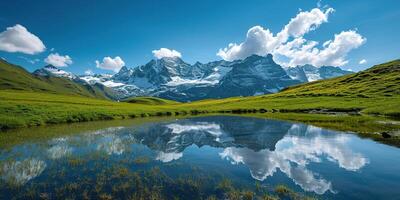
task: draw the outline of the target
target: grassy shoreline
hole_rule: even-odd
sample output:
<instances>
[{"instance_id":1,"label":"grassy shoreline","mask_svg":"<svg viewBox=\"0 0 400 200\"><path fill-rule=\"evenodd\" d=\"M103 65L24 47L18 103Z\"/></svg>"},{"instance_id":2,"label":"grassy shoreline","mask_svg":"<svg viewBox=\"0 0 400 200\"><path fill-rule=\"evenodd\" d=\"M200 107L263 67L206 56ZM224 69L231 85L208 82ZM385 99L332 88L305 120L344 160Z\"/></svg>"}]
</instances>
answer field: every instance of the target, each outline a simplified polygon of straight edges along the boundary
<instances>
[{"instance_id":1,"label":"grassy shoreline","mask_svg":"<svg viewBox=\"0 0 400 200\"><path fill-rule=\"evenodd\" d=\"M117 102L75 96L21 91L3 90L0 94L0 129L4 130L11 129L58 124L104 120L140 118L159 116L174 116L185 117L202 114L241 114L245 116L251 116L299 122L336 130L355 132L362 136L393 145L400 146L400 141L399 137L400 123L396 122L392 123L390 119L381 116L387 116L397 117L400 112L400 98L372 98L326 97L286 97L273 95L250 97L241 97L213 100L206 100L189 103L168 102L160 104L141 102L137 103ZM381 115L376 117L370 114ZM356 114L351 116L347 113Z\"/></svg>"},{"instance_id":2,"label":"grassy shoreline","mask_svg":"<svg viewBox=\"0 0 400 200\"><path fill-rule=\"evenodd\" d=\"M210 113L230 113L235 114L258 113L266 113L273 115L286 116L283 114L297 114L303 118L312 114L319 114L320 119L329 116L348 116L348 114L364 115L373 116L398 117L400 113L400 98L375 98L371 99L340 97L318 97L308 98L304 97L294 98L277 97L273 95L250 97L239 97L224 99L198 101L190 103L173 103L153 104L116 102L76 96L20 91L3 91L0 91L0 129L7 129L65 123L118 119L133 118L155 116L192 115Z\"/></svg>"}]
</instances>

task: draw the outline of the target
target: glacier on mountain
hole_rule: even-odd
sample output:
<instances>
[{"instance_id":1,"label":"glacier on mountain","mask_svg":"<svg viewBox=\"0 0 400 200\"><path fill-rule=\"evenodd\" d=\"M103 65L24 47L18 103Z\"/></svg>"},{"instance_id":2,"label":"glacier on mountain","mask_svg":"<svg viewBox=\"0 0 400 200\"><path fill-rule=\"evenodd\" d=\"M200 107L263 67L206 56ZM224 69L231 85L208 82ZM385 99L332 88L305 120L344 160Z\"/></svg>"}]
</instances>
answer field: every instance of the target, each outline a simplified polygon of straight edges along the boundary
<instances>
[{"instance_id":1,"label":"glacier on mountain","mask_svg":"<svg viewBox=\"0 0 400 200\"><path fill-rule=\"evenodd\" d=\"M47 66L34 72L34 74L41 76L52 76L68 78L75 81L80 81L90 85L101 84L108 88L112 89L115 93L114 99L122 99L137 96L153 96L185 102L210 98L223 98L235 96L249 96L275 93L289 86L348 74L353 72L343 70L338 67L324 66L320 68L308 65L285 68L274 62L272 55L261 56L253 55L242 60L228 61L223 60L206 63L205 64L198 62L192 65L188 64L178 57L171 57L158 59L154 59L145 64L134 68L122 67L119 72L113 75L107 74L102 74L77 76L69 72L64 71L52 66Z\"/></svg>"}]
</instances>

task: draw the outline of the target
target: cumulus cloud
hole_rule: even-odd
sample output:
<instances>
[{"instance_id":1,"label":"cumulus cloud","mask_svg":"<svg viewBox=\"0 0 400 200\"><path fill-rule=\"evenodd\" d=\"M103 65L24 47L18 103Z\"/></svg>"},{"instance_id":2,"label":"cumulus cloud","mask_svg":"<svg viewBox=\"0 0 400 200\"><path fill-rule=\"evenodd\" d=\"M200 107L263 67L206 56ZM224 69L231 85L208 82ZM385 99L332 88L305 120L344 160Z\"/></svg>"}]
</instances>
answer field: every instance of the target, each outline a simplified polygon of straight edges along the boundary
<instances>
[{"instance_id":1,"label":"cumulus cloud","mask_svg":"<svg viewBox=\"0 0 400 200\"><path fill-rule=\"evenodd\" d=\"M44 61L47 63L57 67L66 67L71 64L73 63L72 59L71 57L67 55L63 56L58 54L59 53L51 53Z\"/></svg>"},{"instance_id":2,"label":"cumulus cloud","mask_svg":"<svg viewBox=\"0 0 400 200\"><path fill-rule=\"evenodd\" d=\"M125 67L125 62L118 56L114 57L116 58L106 57L104 57L102 62L97 61L99 60L94 61L96 62L96 67L99 68L107 70L111 70L115 72L118 72L124 65Z\"/></svg>"},{"instance_id":3,"label":"cumulus cloud","mask_svg":"<svg viewBox=\"0 0 400 200\"><path fill-rule=\"evenodd\" d=\"M283 64L286 66L294 66L298 65L311 64L315 66L342 66L348 63L348 62L345 58L348 53L352 50L359 47L366 42L366 39L359 34L353 30L343 31L340 33L335 35L333 40L329 40L323 43L323 48L319 49L315 46L319 43L315 41L307 41L301 37L301 41L298 44L292 45L288 43L283 45L274 52L275 54L287 57L290 61Z\"/></svg>"},{"instance_id":4,"label":"cumulus cloud","mask_svg":"<svg viewBox=\"0 0 400 200\"><path fill-rule=\"evenodd\" d=\"M18 52L28 54L36 54L44 51L46 48L42 41L36 36L28 31L24 26L18 24L12 27L8 27L5 31L0 33L0 50L8 52Z\"/></svg>"},{"instance_id":5,"label":"cumulus cloud","mask_svg":"<svg viewBox=\"0 0 400 200\"><path fill-rule=\"evenodd\" d=\"M178 57L180 58L182 56L181 53L175 50L166 48L161 48L158 50L153 50L152 52L155 58L160 59L166 57Z\"/></svg>"},{"instance_id":6,"label":"cumulus cloud","mask_svg":"<svg viewBox=\"0 0 400 200\"><path fill-rule=\"evenodd\" d=\"M87 75L93 75L93 71L90 69L86 69L88 70L85 70L84 74Z\"/></svg>"},{"instance_id":7,"label":"cumulus cloud","mask_svg":"<svg viewBox=\"0 0 400 200\"><path fill-rule=\"evenodd\" d=\"M353 30L345 31L335 35L333 40L328 40L322 44L322 48L318 48L319 42L305 39L303 36L309 32L317 29L323 23L328 22L329 15L334 12L334 8L327 8L323 10L319 8L315 8L310 11L301 11L293 18L289 22L279 33L273 34L271 31L260 26L254 26L248 30L245 41L239 44L233 43L229 44L228 47L219 50L217 55L226 60L230 61L239 59L243 59L253 54L264 56L269 53L274 55L277 58L284 58L275 60L280 64L286 66L294 66L307 64L311 64L317 66L331 65L336 66L341 66L347 63L346 56L349 52L365 43L366 39Z\"/></svg>"},{"instance_id":8,"label":"cumulus cloud","mask_svg":"<svg viewBox=\"0 0 400 200\"><path fill-rule=\"evenodd\" d=\"M114 155L112 154L119 155L120 155L126 151L126 145L123 141L122 139L117 136L112 135L107 142L99 143L97 147L97 150L100 150L105 152L109 155Z\"/></svg>"},{"instance_id":9,"label":"cumulus cloud","mask_svg":"<svg viewBox=\"0 0 400 200\"><path fill-rule=\"evenodd\" d=\"M328 191L334 192L330 181L326 180L320 175L306 168L312 163L319 163L326 159L330 162L337 163L340 167L349 171L357 171L370 162L362 154L351 151L349 143L350 137L347 135L332 135L328 137L323 133L321 128L299 124L294 124L288 131L287 135L276 143L274 152L268 149L257 151L244 147L227 147L219 154L221 158L229 160L233 164L245 164L249 169L252 177L258 180L262 181L272 176L279 170L285 174L290 178L298 185L306 191L311 191L319 194L323 194Z\"/></svg>"},{"instance_id":10,"label":"cumulus cloud","mask_svg":"<svg viewBox=\"0 0 400 200\"><path fill-rule=\"evenodd\" d=\"M232 164L245 164L249 169L252 177L260 181L262 181L276 173L278 169L284 173L290 178L298 185L305 190L314 192L318 194L323 194L327 191L333 191L331 182L324 179L320 177L315 173L309 170L305 166L299 165L293 165L290 160L282 159L278 153L265 149L257 152L247 148L228 147L224 149L224 151L220 153L221 158L225 159L230 160Z\"/></svg>"},{"instance_id":11,"label":"cumulus cloud","mask_svg":"<svg viewBox=\"0 0 400 200\"><path fill-rule=\"evenodd\" d=\"M1 171L3 172L1 176L6 181L12 184L20 185L24 185L26 183L30 180L38 176L43 172L46 167L46 163L44 161L36 159L37 158L29 158L31 159L27 159L18 161L9 161L11 162L2 163L2 167Z\"/></svg>"},{"instance_id":12,"label":"cumulus cloud","mask_svg":"<svg viewBox=\"0 0 400 200\"><path fill-rule=\"evenodd\" d=\"M22 56L20 56L18 57L32 64L34 64L40 61L40 59L35 58L37 59L32 59Z\"/></svg>"},{"instance_id":13,"label":"cumulus cloud","mask_svg":"<svg viewBox=\"0 0 400 200\"><path fill-rule=\"evenodd\" d=\"M359 61L359 64L363 64L367 63L367 60L365 59L363 59Z\"/></svg>"}]
</instances>

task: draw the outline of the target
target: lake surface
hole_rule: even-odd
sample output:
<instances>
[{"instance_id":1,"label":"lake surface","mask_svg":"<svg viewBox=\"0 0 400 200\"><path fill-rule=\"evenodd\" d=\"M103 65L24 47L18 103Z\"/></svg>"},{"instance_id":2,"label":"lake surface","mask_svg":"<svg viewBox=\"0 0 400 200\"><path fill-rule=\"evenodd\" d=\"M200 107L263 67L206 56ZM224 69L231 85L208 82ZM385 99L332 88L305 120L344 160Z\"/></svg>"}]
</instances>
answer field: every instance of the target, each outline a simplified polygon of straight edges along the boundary
<instances>
[{"instance_id":1,"label":"lake surface","mask_svg":"<svg viewBox=\"0 0 400 200\"><path fill-rule=\"evenodd\" d=\"M400 152L398 148L385 145L347 133L329 130L299 123L244 117L222 116L208 116L185 119L168 119L161 122L115 126L86 131L71 129L74 133L24 141L14 143L0 150L0 199L25 199L30 198L41 199L129 199L151 198L156 199L205 199L211 196L215 199L232 198L235 193L243 198L247 197L245 191L261 196L267 193L271 195L282 195L274 191L277 185L285 185L303 197L307 196L322 199L400 199ZM46 132L56 131L56 128L48 127Z\"/></svg>"}]
</instances>

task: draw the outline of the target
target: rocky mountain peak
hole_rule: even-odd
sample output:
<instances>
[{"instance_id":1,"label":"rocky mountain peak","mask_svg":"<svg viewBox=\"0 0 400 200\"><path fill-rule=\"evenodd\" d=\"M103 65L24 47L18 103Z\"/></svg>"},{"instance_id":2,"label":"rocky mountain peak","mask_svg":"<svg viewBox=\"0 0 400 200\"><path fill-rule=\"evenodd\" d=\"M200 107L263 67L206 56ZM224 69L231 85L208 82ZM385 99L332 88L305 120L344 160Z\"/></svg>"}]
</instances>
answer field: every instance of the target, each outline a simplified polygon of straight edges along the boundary
<instances>
[{"instance_id":1,"label":"rocky mountain peak","mask_svg":"<svg viewBox=\"0 0 400 200\"><path fill-rule=\"evenodd\" d=\"M271 53L264 56L256 55L252 55L242 60L228 61L223 60L204 63L197 62L192 65L185 62L180 57L154 59L143 65L133 68L122 67L119 72L109 79L105 78L92 79L97 81L103 82L104 86L110 87L119 94L119 98L138 96L153 96L180 101L190 101L211 98L222 98L236 96L247 96L274 93L292 85L342 74L340 68L328 67L324 67L318 68L311 65L297 67L285 69L274 61Z\"/></svg>"},{"instance_id":2,"label":"rocky mountain peak","mask_svg":"<svg viewBox=\"0 0 400 200\"><path fill-rule=\"evenodd\" d=\"M50 64L45 66L42 68L49 69L53 69L58 70L60 69L51 64Z\"/></svg>"},{"instance_id":3,"label":"rocky mountain peak","mask_svg":"<svg viewBox=\"0 0 400 200\"><path fill-rule=\"evenodd\" d=\"M124 66L121 68L120 69L118 73L124 73L130 70L125 66Z\"/></svg>"},{"instance_id":4,"label":"rocky mountain peak","mask_svg":"<svg viewBox=\"0 0 400 200\"><path fill-rule=\"evenodd\" d=\"M179 57L164 57L157 60L160 60L158 61L168 62L183 63L185 62Z\"/></svg>"},{"instance_id":5,"label":"rocky mountain peak","mask_svg":"<svg viewBox=\"0 0 400 200\"><path fill-rule=\"evenodd\" d=\"M260 61L274 63L273 58L274 57L270 54L265 55L267 56L262 56L254 54L244 59L243 62L255 62Z\"/></svg>"},{"instance_id":6,"label":"rocky mountain peak","mask_svg":"<svg viewBox=\"0 0 400 200\"><path fill-rule=\"evenodd\" d=\"M39 69L34 71L33 73L34 75L52 77L61 77L70 79L74 79L78 77L77 76L70 72L65 71L58 68L53 65L49 64Z\"/></svg>"},{"instance_id":7,"label":"rocky mountain peak","mask_svg":"<svg viewBox=\"0 0 400 200\"><path fill-rule=\"evenodd\" d=\"M341 69L340 67L327 66L317 67L310 64L309 64L294 67L290 67L286 69L287 74L294 79L299 80L303 82L309 82L324 79L331 78L344 75L353 73L353 72Z\"/></svg>"}]
</instances>

